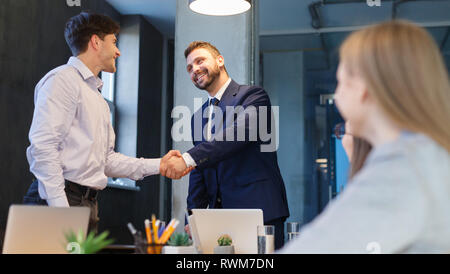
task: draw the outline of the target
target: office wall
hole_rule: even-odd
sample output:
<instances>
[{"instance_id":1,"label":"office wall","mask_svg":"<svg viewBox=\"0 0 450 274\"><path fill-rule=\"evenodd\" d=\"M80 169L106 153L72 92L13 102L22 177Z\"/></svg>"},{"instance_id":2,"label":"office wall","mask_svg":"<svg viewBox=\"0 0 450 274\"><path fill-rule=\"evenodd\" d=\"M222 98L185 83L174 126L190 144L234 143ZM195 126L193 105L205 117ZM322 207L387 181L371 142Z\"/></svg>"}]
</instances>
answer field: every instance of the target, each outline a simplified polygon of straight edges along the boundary
<instances>
[{"instance_id":1,"label":"office wall","mask_svg":"<svg viewBox=\"0 0 450 274\"><path fill-rule=\"evenodd\" d=\"M68 18L80 12L81 8L85 8L100 12L104 12L118 19L120 15L103 1L93 1L85 2L83 7L78 7L69 8L64 1L42 0L38 1L20 0L1 0L0 5L0 126L2 132L0 139L0 234L5 228L9 204L20 203L32 179L25 153L26 148L29 144L28 133L31 122L34 107L33 98L35 84L51 69L66 62L71 55L63 37L64 25ZM3 235L0 236L0 241L3 241Z\"/></svg>"},{"instance_id":2,"label":"office wall","mask_svg":"<svg viewBox=\"0 0 450 274\"><path fill-rule=\"evenodd\" d=\"M136 15L122 16L122 31L119 35L119 47L122 55L118 60L118 66L116 76L116 150L130 157L158 158L166 152L161 150L161 116L163 45L163 36L149 23L142 16ZM160 188L160 180L159 176L148 176L136 184L140 187L140 191L133 191L114 188L108 188L101 192L99 203L100 231L109 230L116 243L125 244L132 244L132 238L126 225L130 221L138 230L143 230L144 220L154 214L158 216L160 204Z\"/></svg>"},{"instance_id":3,"label":"office wall","mask_svg":"<svg viewBox=\"0 0 450 274\"><path fill-rule=\"evenodd\" d=\"M304 171L304 141L305 137L304 128L304 108L303 75L303 53L300 51L293 51L289 52L268 52L263 54L263 85L270 97L272 106L279 106L279 148L277 153L280 170L286 186L288 203L290 214L288 221L304 223L305 184L309 182L306 177Z\"/></svg>"},{"instance_id":4,"label":"office wall","mask_svg":"<svg viewBox=\"0 0 450 274\"><path fill-rule=\"evenodd\" d=\"M0 247L2 246L9 205L20 203L32 179L25 153L28 144L28 133L32 118L34 106L33 99L35 85L46 73L55 67L66 63L71 54L65 42L63 33L66 20L84 10L88 10L109 15L116 21L121 21L121 15L103 0L81 0L82 7L68 7L65 1L45 0L0 0L0 127L2 131L0 139ZM146 157L155 157L160 155L160 145L159 141L161 112L160 104L161 100L161 59L162 36L148 22L143 22L141 32L143 36L141 43L143 49L139 77L140 99L138 115L138 127L143 130L138 133L136 154ZM137 225L143 222L144 214L158 210L159 177L156 176L141 184L141 191L137 192L115 189L108 189L102 192L100 199L100 229L109 229L116 243L131 243L131 238L126 230L126 222L131 221ZM117 62L127 57L123 55Z\"/></svg>"},{"instance_id":5,"label":"office wall","mask_svg":"<svg viewBox=\"0 0 450 274\"><path fill-rule=\"evenodd\" d=\"M249 84L251 79L251 61L250 50L252 39L251 19L250 12L233 16L215 17L197 14L190 10L187 1L177 1L177 6L175 36L175 65L174 88L174 107L181 106L185 106L190 109L191 115L196 110L194 104L194 98L198 98L205 102L207 97L207 92L196 88L191 81L186 71L186 61L184 55L184 51L191 41L201 40L210 42L217 47L224 57L228 73L237 82L243 84ZM178 181L174 181L173 187L172 204L172 213L173 217L183 220L186 207L186 200L188 192L188 176L186 176ZM179 141L173 140L173 148L184 152L193 147L192 141ZM187 129L190 137L190 121ZM182 230L183 226L181 224L176 230ZM189 122L191 117L187 117ZM176 118L174 122L179 121Z\"/></svg>"},{"instance_id":6,"label":"office wall","mask_svg":"<svg viewBox=\"0 0 450 274\"><path fill-rule=\"evenodd\" d=\"M329 201L332 187L329 176L319 169L316 158L330 158L330 151L328 147L331 136L326 129L331 126L332 121L326 107L320 104L320 95L333 93L336 85L335 73L336 68L328 70L322 70L311 69L314 64L310 63L312 59L308 57L309 51L264 51L262 56L262 78L264 87L270 96L273 105L279 106L280 110L279 124L280 144L278 151L278 160L281 172L286 186L288 202L291 215L287 221L300 222L302 226L313 220L323 209ZM338 165L336 173L339 177L339 190L343 182L348 166L347 159L340 159L341 153L338 153ZM329 111L333 106L329 106Z\"/></svg>"}]
</instances>

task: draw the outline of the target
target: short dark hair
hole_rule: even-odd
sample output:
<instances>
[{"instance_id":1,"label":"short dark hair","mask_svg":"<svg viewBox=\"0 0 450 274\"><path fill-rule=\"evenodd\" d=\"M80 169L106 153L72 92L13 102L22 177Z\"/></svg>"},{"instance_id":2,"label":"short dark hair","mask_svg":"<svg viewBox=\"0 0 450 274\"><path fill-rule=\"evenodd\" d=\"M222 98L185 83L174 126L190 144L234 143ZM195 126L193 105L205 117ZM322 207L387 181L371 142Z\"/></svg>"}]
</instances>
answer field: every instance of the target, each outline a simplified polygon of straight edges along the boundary
<instances>
[{"instance_id":1,"label":"short dark hair","mask_svg":"<svg viewBox=\"0 0 450 274\"><path fill-rule=\"evenodd\" d=\"M212 55L214 57L221 55L218 49L210 43L209 42L201 41L193 41L195 42L191 42L184 52L185 57L186 59L193 50L200 48L204 48L208 50Z\"/></svg>"},{"instance_id":2,"label":"short dark hair","mask_svg":"<svg viewBox=\"0 0 450 274\"><path fill-rule=\"evenodd\" d=\"M74 56L77 56L82 53L86 51L89 41L94 34L99 36L103 40L106 35L111 34L118 34L120 30L120 26L108 16L93 13L84 11L79 14L70 18L66 24L64 33L66 41Z\"/></svg>"},{"instance_id":3,"label":"short dark hair","mask_svg":"<svg viewBox=\"0 0 450 274\"><path fill-rule=\"evenodd\" d=\"M203 48L209 51L214 58L215 58L221 54L217 48L215 46L208 42L202 41L192 41L185 50L184 54L186 59L188 59L187 58L191 52L199 48ZM226 74L228 75L228 73L226 68L225 66L223 67Z\"/></svg>"}]
</instances>

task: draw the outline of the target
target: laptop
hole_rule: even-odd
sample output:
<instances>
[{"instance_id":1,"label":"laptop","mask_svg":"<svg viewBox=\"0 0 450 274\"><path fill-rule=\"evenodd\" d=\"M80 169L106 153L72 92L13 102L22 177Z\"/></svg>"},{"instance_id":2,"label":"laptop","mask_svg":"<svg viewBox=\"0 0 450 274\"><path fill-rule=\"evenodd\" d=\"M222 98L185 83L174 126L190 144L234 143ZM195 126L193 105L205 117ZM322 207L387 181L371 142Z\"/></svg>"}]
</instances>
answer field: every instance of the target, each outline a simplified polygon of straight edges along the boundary
<instances>
[{"instance_id":1,"label":"laptop","mask_svg":"<svg viewBox=\"0 0 450 274\"><path fill-rule=\"evenodd\" d=\"M218 245L217 241L220 236L227 233L232 239L236 254L257 254L257 225L263 225L263 211L260 209L192 209L192 214L189 218L189 223L195 246L198 252L204 254L214 254L214 247Z\"/></svg>"},{"instance_id":2,"label":"laptop","mask_svg":"<svg viewBox=\"0 0 450 274\"><path fill-rule=\"evenodd\" d=\"M65 233L72 231L77 233L81 228L85 235L88 227L90 211L89 207L72 207L68 208L41 206L17 205L11 205L9 209L8 217L3 249L3 254L52 254L67 253L66 246Z\"/></svg>"}]
</instances>

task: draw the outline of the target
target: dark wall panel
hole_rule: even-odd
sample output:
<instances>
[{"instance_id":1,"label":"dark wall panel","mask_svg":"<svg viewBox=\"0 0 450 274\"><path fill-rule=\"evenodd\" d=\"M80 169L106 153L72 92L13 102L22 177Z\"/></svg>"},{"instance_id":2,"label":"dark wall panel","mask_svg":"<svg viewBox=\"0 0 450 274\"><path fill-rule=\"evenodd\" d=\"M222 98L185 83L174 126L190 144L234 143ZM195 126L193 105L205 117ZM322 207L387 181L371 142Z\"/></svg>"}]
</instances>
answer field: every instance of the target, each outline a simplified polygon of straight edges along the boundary
<instances>
[{"instance_id":1,"label":"dark wall panel","mask_svg":"<svg viewBox=\"0 0 450 274\"><path fill-rule=\"evenodd\" d=\"M66 21L83 10L87 10L108 15L119 22L122 16L103 0L81 0L82 7L68 7L65 1L47 0L0 0L0 126L3 130L0 136L0 246L2 246L9 205L20 203L32 179L25 152L29 144L28 133L32 118L34 106L33 100L35 84L51 69L66 63L71 54L65 42L63 32ZM100 230L108 229L117 243L131 241L131 237L125 234L127 221L143 222L144 213L157 212L159 189L159 176L154 176L148 184L141 184L142 192L136 192L113 189L107 189L101 193L100 204ZM142 144L138 150L140 155L155 157L160 155L160 145L156 136L160 136L160 114L151 119L152 125L151 131L144 130L139 137ZM145 93L144 97L155 101L148 104L144 103L141 118L148 118L148 112L144 108L157 106L156 101L160 101L161 80L157 74L142 83ZM161 34L156 35L151 27L145 27L144 31L152 32L149 36L158 35L157 41L150 40L143 43L156 44L158 50L150 55L157 61L145 61L146 65L160 68L161 59L159 42ZM156 143L151 148L146 147L146 139ZM147 72L153 73L158 70L150 67ZM149 74L143 74L142 78L149 77ZM147 127L146 123L140 126Z\"/></svg>"}]
</instances>

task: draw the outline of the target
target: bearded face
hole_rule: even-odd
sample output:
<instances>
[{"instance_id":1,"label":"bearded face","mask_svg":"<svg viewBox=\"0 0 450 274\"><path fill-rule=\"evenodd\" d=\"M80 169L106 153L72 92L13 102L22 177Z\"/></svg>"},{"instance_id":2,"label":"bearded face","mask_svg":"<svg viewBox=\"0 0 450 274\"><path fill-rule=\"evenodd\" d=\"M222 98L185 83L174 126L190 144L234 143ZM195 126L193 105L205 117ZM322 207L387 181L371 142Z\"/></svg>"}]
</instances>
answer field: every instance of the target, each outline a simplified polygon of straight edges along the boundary
<instances>
[{"instance_id":1,"label":"bearded face","mask_svg":"<svg viewBox=\"0 0 450 274\"><path fill-rule=\"evenodd\" d=\"M207 90L220 76L221 71L217 61L211 54L209 51L203 48L199 48L191 52L187 58L187 70L190 75L191 80L196 87L202 90Z\"/></svg>"},{"instance_id":2,"label":"bearded face","mask_svg":"<svg viewBox=\"0 0 450 274\"><path fill-rule=\"evenodd\" d=\"M208 68L206 67L196 73L194 73L194 77L192 80L195 86L200 89L202 90L206 90L220 75L220 70L217 64L213 65L213 66Z\"/></svg>"}]
</instances>

